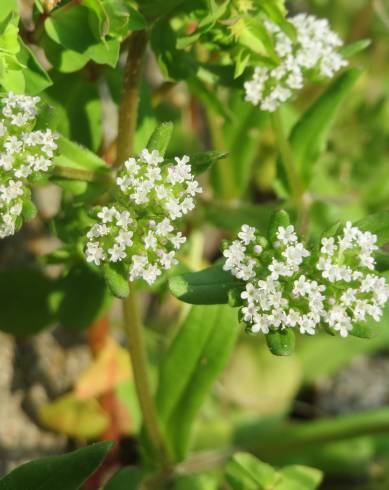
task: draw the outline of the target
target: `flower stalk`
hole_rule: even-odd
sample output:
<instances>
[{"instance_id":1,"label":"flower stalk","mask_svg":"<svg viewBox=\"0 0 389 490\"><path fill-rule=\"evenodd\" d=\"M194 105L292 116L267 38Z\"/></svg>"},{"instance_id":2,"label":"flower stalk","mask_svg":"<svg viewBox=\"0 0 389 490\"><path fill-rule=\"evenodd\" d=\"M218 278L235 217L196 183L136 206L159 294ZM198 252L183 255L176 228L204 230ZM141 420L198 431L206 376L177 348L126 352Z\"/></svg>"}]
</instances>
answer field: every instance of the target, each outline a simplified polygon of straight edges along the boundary
<instances>
[{"instance_id":1,"label":"flower stalk","mask_svg":"<svg viewBox=\"0 0 389 490\"><path fill-rule=\"evenodd\" d=\"M139 309L139 299L134 285L130 282L129 287L130 291L129 296L123 300L124 328L127 337L133 372L135 386L146 432L153 451L160 465L164 468L168 467L168 454L162 434L148 376L147 365L147 356ZM146 31L142 30L133 33L129 39L127 59L124 74L123 90L119 113L118 137L117 142L117 154L115 166L119 167L133 152L134 140L139 102L139 86L144 55L147 43Z\"/></svg>"}]
</instances>

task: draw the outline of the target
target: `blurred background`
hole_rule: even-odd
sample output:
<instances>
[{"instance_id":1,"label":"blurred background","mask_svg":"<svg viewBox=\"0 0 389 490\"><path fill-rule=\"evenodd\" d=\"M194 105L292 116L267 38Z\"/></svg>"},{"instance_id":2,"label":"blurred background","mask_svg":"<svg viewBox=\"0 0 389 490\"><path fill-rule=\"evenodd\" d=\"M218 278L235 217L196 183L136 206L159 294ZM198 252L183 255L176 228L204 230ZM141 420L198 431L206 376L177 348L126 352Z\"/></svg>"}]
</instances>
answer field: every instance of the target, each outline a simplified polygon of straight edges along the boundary
<instances>
[{"instance_id":1,"label":"blurred background","mask_svg":"<svg viewBox=\"0 0 389 490\"><path fill-rule=\"evenodd\" d=\"M260 337L242 336L231 362L203 408L196 429L196 449L248 443L259 457L274 464L297 463L322 468L326 475L325 489L385 490L389 488L389 317L388 310L379 335L369 340L354 338L342 339L320 336L299 339L295 354L285 359L271 356ZM105 314L87 330L71 329L56 325L32 337L15 338L0 331L0 473L5 472L25 461L47 454L61 453L90 440L113 438L120 441L115 464L134 463L138 456L133 436L139 428L139 415L134 396L128 357L122 346L120 306L114 300L109 315ZM228 167L232 173L234 199L227 205L217 184L224 167L216 167L205 186L208 190L192 224L204 220L205 232L191 234L192 252L185 258L189 266L200 269L218 257L219 243L243 223L266 227L267 220L279 199L274 184L276 172L276 149L267 117L242 100L242 93L231 96L222 89L223 108L196 84L165 82L150 51L146 60L146 77L142 83L140 120L136 138L136 149L141 150L158 121L172 120L176 126L170 153L179 154L213 148L228 151ZM317 168L312 187L311 230L315 236L338 220L356 220L372 212L389 207L389 4L384 0L297 0L288 3L290 13L306 12L328 18L334 29L348 42L369 38L372 42L368 49L356 55L353 63L364 67L364 72L341 109L326 152ZM47 90L49 101L60 111L59 128L64 134L98 152L109 162L113 162L118 100L120 96L121 73L107 68L97 74L91 64L81 71L68 76L69 91L57 91L55 85ZM50 234L50 219L59 211L60 191L55 186L38 190L34 197L40 209L40 215L15 236L0 242L0 263L2 267L29 263L58 246L59 241ZM150 355L156 364L186 307L178 304L166 291L166 284L155 287L160 295L143 294ZM322 87L309 85L294 104L285 108L284 116L290 128L300 114L321 91ZM25 302L18 296L15 309L34 301L33 292L39 278L32 273L31 280L25 284ZM306 422L304 430L297 436L281 430L286 419ZM336 435L331 442L311 443L310 434L329 431ZM279 426L278 439L286 439L282 448L266 437L266 429ZM21 1L20 8L27 32L30 20L31 2ZM111 327L113 334L102 353L99 342ZM374 434L360 437L359 429L370 425ZM12 279L2 275L0 286L4 292ZM58 275L57 266L48 266L49 275ZM103 375L112 364L114 374L109 377ZM66 75L53 71L52 79ZM217 198L210 201L211 187Z\"/></svg>"}]
</instances>

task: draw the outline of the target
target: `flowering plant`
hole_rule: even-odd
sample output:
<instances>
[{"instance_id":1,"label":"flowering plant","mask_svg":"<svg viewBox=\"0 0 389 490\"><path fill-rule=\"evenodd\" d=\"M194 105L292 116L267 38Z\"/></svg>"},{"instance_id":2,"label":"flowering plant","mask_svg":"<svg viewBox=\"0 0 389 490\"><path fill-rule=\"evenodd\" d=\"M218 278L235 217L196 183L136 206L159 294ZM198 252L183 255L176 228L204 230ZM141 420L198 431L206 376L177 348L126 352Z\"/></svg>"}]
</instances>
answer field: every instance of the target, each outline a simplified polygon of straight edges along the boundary
<instances>
[{"instance_id":1,"label":"flowering plant","mask_svg":"<svg viewBox=\"0 0 389 490\"><path fill-rule=\"evenodd\" d=\"M329 488L340 473L342 485L354 482L356 466L366 480L389 454L381 438L389 426L389 410L367 406L365 392L349 396L369 411L321 419L324 377L329 382L356 354L385 353L388 345L389 227L384 91L385 77L377 77L388 43L380 45L379 1L365 9L350 0L312 2L304 13L299 2L288 10L283 0L36 0L28 2L2 0L0 12L0 336L8 354L2 359L5 374L18 370L8 390L18 398L3 410L14 418L28 405L28 421L37 433L49 430L56 443L80 447L74 452L30 461L0 478L0 490L120 490L243 490L315 490L326 477ZM70 367L50 358L52 347L62 342L79 350L89 364L84 371L68 352L61 356ZM23 428L19 437L0 436L0 447L8 459L19 453L27 437ZM48 380L61 377L61 371L76 375L53 390ZM367 33L378 39L344 43L342 39L362 38L370 21L375 27ZM44 366L37 357L40 342L51 346ZM31 343L12 339L35 334L33 356L25 355ZM55 367L55 375L36 381L46 365ZM19 386L24 358L29 360L27 381ZM361 457L354 447L356 437L368 446ZM15 461L6 461L3 469L15 468ZM385 391L374 378L375 393ZM38 392L38 407L30 408Z\"/></svg>"}]
</instances>

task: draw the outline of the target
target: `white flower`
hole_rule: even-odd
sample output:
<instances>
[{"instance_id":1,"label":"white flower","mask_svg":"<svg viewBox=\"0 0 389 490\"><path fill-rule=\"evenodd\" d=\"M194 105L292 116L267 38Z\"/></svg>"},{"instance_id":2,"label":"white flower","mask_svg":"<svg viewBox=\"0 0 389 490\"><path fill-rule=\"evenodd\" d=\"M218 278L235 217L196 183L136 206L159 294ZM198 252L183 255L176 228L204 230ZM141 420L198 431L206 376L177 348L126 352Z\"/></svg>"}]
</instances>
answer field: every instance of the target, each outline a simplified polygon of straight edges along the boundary
<instances>
[{"instance_id":1,"label":"white flower","mask_svg":"<svg viewBox=\"0 0 389 490\"><path fill-rule=\"evenodd\" d=\"M174 229L169 219L168 218L164 218L161 222L156 225L156 229L155 233L160 236L165 237L169 235Z\"/></svg>"},{"instance_id":2,"label":"white flower","mask_svg":"<svg viewBox=\"0 0 389 490\"><path fill-rule=\"evenodd\" d=\"M152 150L151 152L147 149L143 149L140 155L141 162L142 161L148 164L156 165L163 162L164 160L157 150Z\"/></svg>"},{"instance_id":3,"label":"white flower","mask_svg":"<svg viewBox=\"0 0 389 490\"><path fill-rule=\"evenodd\" d=\"M113 207L112 208L104 206L99 213L97 213L98 218L100 218L103 224L104 223L110 223L116 216L117 218L117 210Z\"/></svg>"},{"instance_id":4,"label":"white flower","mask_svg":"<svg viewBox=\"0 0 389 490\"><path fill-rule=\"evenodd\" d=\"M263 255L262 246L257 243L256 233L246 227L238 235L238 240L234 240L223 252L225 259L224 269L231 272L234 276L246 282L245 290L240 294L244 304L241 309L242 318L249 326L252 332L268 332L272 329L297 328L302 334L314 335L321 324L326 324L344 338L350 333L355 321L364 321L370 318L377 321L381 318L383 307L389 299L389 287L384 278L374 273L374 262L372 254L376 247L376 236L368 232L363 232L348 222L341 233L336 237L327 237L322 239L315 271L305 259L311 254L298 240L293 227L280 227L277 231L277 241ZM368 264L372 272L366 273L367 264L361 262L361 254L371 259ZM258 244L261 248L258 255L255 250ZM250 231L250 239L247 238L245 231Z\"/></svg>"},{"instance_id":5,"label":"white flower","mask_svg":"<svg viewBox=\"0 0 389 490\"><path fill-rule=\"evenodd\" d=\"M175 158L173 163L165 161L158 151L144 149L138 158L130 158L125 162L116 179L118 198L116 206L106 205L97 212L98 223L92 226L87 234L86 254L88 254L89 244L96 241L104 252L104 257L97 260L111 262L122 261L128 269L130 281L142 279L151 284L165 270L170 268L177 263L176 254L186 240L182 233L176 231L173 222L193 209L195 204L193 197L202 190L191 173L190 157ZM103 235L98 232L100 226L106 226L108 231ZM95 247L92 248L92 257L95 253Z\"/></svg>"},{"instance_id":6,"label":"white flower","mask_svg":"<svg viewBox=\"0 0 389 490\"><path fill-rule=\"evenodd\" d=\"M321 244L321 251L324 255L325 254L332 256L334 254L335 248L335 241L333 237L329 237L331 238L323 238Z\"/></svg>"},{"instance_id":7,"label":"white flower","mask_svg":"<svg viewBox=\"0 0 389 490\"><path fill-rule=\"evenodd\" d=\"M307 251L301 243L291 246L287 247L285 251L281 254L286 258L288 265L293 266L299 266L302 262L304 258L309 256L310 252Z\"/></svg>"},{"instance_id":8,"label":"white flower","mask_svg":"<svg viewBox=\"0 0 389 490\"><path fill-rule=\"evenodd\" d=\"M94 262L98 267L105 258L105 254L103 248L96 243L92 242L89 242L86 251L86 256L87 262Z\"/></svg>"},{"instance_id":9,"label":"white flower","mask_svg":"<svg viewBox=\"0 0 389 490\"><path fill-rule=\"evenodd\" d=\"M116 244L118 243L114 244L112 248L108 249L108 252L110 256L110 261L115 262L117 262L123 260L126 256L125 249L123 244Z\"/></svg>"},{"instance_id":10,"label":"white flower","mask_svg":"<svg viewBox=\"0 0 389 490\"><path fill-rule=\"evenodd\" d=\"M153 284L158 277L161 273L160 269L155 265L149 265L144 271L142 276L145 281L150 285Z\"/></svg>"},{"instance_id":11,"label":"white flower","mask_svg":"<svg viewBox=\"0 0 389 490\"><path fill-rule=\"evenodd\" d=\"M246 245L248 245L255 240L255 228L248 225L242 225L240 232L239 231L238 236L242 242Z\"/></svg>"},{"instance_id":12,"label":"white flower","mask_svg":"<svg viewBox=\"0 0 389 490\"><path fill-rule=\"evenodd\" d=\"M115 239L116 243L118 243L122 248L130 247L134 244L132 239L133 235L133 231L128 231L124 229L123 229L118 232L118 233Z\"/></svg>"},{"instance_id":13,"label":"white flower","mask_svg":"<svg viewBox=\"0 0 389 490\"><path fill-rule=\"evenodd\" d=\"M179 231L176 235L171 237L170 240L172 244L175 249L179 249L186 241L186 237L182 236L182 233L180 232Z\"/></svg>"},{"instance_id":14,"label":"white flower","mask_svg":"<svg viewBox=\"0 0 389 490\"><path fill-rule=\"evenodd\" d=\"M302 89L304 84L304 76L311 76L317 73L324 78L330 78L343 67L347 65L347 61L336 51L342 44L340 38L331 30L327 21L303 14L288 19L296 29L297 39L289 38L287 34L283 32L279 26L267 20L264 24L267 31L273 42L276 53L279 59L278 67L256 67L252 79L244 83L245 93L245 99L265 111L273 112L284 102L292 97L294 91Z\"/></svg>"},{"instance_id":15,"label":"white flower","mask_svg":"<svg viewBox=\"0 0 389 490\"><path fill-rule=\"evenodd\" d=\"M279 226L276 235L279 241L284 244L286 245L290 243L295 243L297 240L297 235L296 235L294 227L292 225L286 226L288 227Z\"/></svg>"},{"instance_id":16,"label":"white flower","mask_svg":"<svg viewBox=\"0 0 389 490\"><path fill-rule=\"evenodd\" d=\"M127 229L129 225L133 224L133 220L131 217L130 213L126 210L115 214L117 225L122 228Z\"/></svg>"}]
</instances>

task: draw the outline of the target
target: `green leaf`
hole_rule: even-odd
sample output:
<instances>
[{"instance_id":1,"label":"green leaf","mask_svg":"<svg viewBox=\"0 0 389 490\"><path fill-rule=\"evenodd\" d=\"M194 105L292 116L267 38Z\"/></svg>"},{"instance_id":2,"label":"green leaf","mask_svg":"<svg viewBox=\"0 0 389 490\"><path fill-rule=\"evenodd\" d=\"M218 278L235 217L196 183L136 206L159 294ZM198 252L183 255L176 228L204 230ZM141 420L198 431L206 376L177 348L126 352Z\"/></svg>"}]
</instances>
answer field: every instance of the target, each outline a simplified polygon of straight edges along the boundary
<instances>
[{"instance_id":1,"label":"green leaf","mask_svg":"<svg viewBox=\"0 0 389 490\"><path fill-rule=\"evenodd\" d=\"M317 489L321 482L323 476L321 471L317 469L305 466L297 465L290 466L287 466L281 469L279 473L284 479L274 487L274 490L313 490Z\"/></svg>"},{"instance_id":2,"label":"green leaf","mask_svg":"<svg viewBox=\"0 0 389 490\"><path fill-rule=\"evenodd\" d=\"M0 12L0 21L2 21L12 12L17 12L18 9L17 0L2 0L2 2Z\"/></svg>"},{"instance_id":3,"label":"green leaf","mask_svg":"<svg viewBox=\"0 0 389 490\"><path fill-rule=\"evenodd\" d=\"M219 160L227 158L228 152L216 151L208 151L206 152L196 153L190 156L190 163L192 170L193 175L199 175L203 173L210 168L213 164Z\"/></svg>"},{"instance_id":4,"label":"green leaf","mask_svg":"<svg viewBox=\"0 0 389 490\"><path fill-rule=\"evenodd\" d=\"M354 224L363 231L369 231L377 235L377 244L381 246L388 242L389 242L389 210L384 210L370 215Z\"/></svg>"},{"instance_id":5,"label":"green leaf","mask_svg":"<svg viewBox=\"0 0 389 490\"><path fill-rule=\"evenodd\" d=\"M90 46L96 44L99 40L92 29L90 21L91 11L87 7L80 5L76 5L71 8L63 7L54 10L51 14L45 21L45 29L47 34L53 41L67 49L81 53L85 53ZM78 26L83 26L82 30Z\"/></svg>"},{"instance_id":6,"label":"green leaf","mask_svg":"<svg viewBox=\"0 0 389 490\"><path fill-rule=\"evenodd\" d=\"M293 330L289 328L284 329L286 330L271 330L266 336L266 341L268 346L270 350L274 355L281 356L286 356L290 355L294 352L295 342L295 338Z\"/></svg>"},{"instance_id":7,"label":"green leaf","mask_svg":"<svg viewBox=\"0 0 389 490\"><path fill-rule=\"evenodd\" d=\"M84 5L76 5L69 9L65 6L61 8L55 9L45 22L45 30L48 36L56 43L68 50L74 51L87 57L100 64L106 64L115 67L118 60L119 52L119 40L115 39L105 39L107 27L107 20L106 15L102 6L99 2L92 0L84 0ZM77 28L82 25L82 29Z\"/></svg>"},{"instance_id":8,"label":"green leaf","mask_svg":"<svg viewBox=\"0 0 389 490\"><path fill-rule=\"evenodd\" d=\"M146 16L150 18L155 18L160 16L169 14L170 12L174 10L177 12L180 7L188 1L186 0L142 0L140 3L141 10L144 14ZM200 7L202 4L199 0L198 3Z\"/></svg>"},{"instance_id":9,"label":"green leaf","mask_svg":"<svg viewBox=\"0 0 389 490\"><path fill-rule=\"evenodd\" d=\"M120 470L113 476L103 488L103 490L137 490L142 478L142 473L140 469L135 467L128 467Z\"/></svg>"},{"instance_id":10,"label":"green leaf","mask_svg":"<svg viewBox=\"0 0 389 490\"><path fill-rule=\"evenodd\" d=\"M44 69L40 64L34 54L23 42L19 37L20 49L17 58L23 67L23 72L25 83L25 93L29 95L37 95L48 87L52 85L52 80Z\"/></svg>"},{"instance_id":11,"label":"green leaf","mask_svg":"<svg viewBox=\"0 0 389 490\"><path fill-rule=\"evenodd\" d=\"M112 442L101 442L103 443L94 444L60 456L52 456L38 459L22 465L9 473L0 480L0 490L19 490L23 489L34 490L75 490L79 489L89 476L95 472L102 463L108 451L112 446Z\"/></svg>"},{"instance_id":12,"label":"green leaf","mask_svg":"<svg viewBox=\"0 0 389 490\"><path fill-rule=\"evenodd\" d=\"M349 58L355 54L364 50L368 47L369 47L371 43L371 39L362 39L346 46L341 49L340 52L341 55L346 58Z\"/></svg>"},{"instance_id":13,"label":"green leaf","mask_svg":"<svg viewBox=\"0 0 389 490\"><path fill-rule=\"evenodd\" d=\"M371 339L378 336L383 328L379 326L379 323L370 321L365 323L363 322L359 322L354 324L352 329L350 335L361 338L367 339Z\"/></svg>"},{"instance_id":14,"label":"green leaf","mask_svg":"<svg viewBox=\"0 0 389 490\"><path fill-rule=\"evenodd\" d=\"M44 49L46 56L55 69L64 73L69 73L80 70L82 68L86 65L89 59L86 55L82 54L70 49L66 49L53 41L45 32L42 36L41 45Z\"/></svg>"},{"instance_id":15,"label":"green leaf","mask_svg":"<svg viewBox=\"0 0 389 490\"><path fill-rule=\"evenodd\" d=\"M220 202L207 202L204 208L207 221L218 227L233 231L235 231L245 224L256 227L261 234L266 235L268 231L269 225L271 219L278 204L255 205L248 203L228 204Z\"/></svg>"},{"instance_id":16,"label":"green leaf","mask_svg":"<svg viewBox=\"0 0 389 490\"><path fill-rule=\"evenodd\" d=\"M173 482L172 490L218 490L219 486L216 480L212 477L208 475L200 474L202 475L186 475L178 478Z\"/></svg>"},{"instance_id":17,"label":"green leaf","mask_svg":"<svg viewBox=\"0 0 389 490\"><path fill-rule=\"evenodd\" d=\"M63 167L92 171L97 171L108 172L109 168L103 160L85 147L69 140L65 136L60 135L57 140L58 150L58 156L54 158L54 164Z\"/></svg>"},{"instance_id":18,"label":"green leaf","mask_svg":"<svg viewBox=\"0 0 389 490\"><path fill-rule=\"evenodd\" d=\"M346 96L360 75L361 70L356 67L345 72L331 84L329 88L319 97L303 115L293 128L289 139L291 144L295 160L301 176L306 185L309 183L313 173L314 167L320 155L324 150L327 142L329 133L337 112Z\"/></svg>"},{"instance_id":19,"label":"green leaf","mask_svg":"<svg viewBox=\"0 0 389 490\"><path fill-rule=\"evenodd\" d=\"M57 130L64 135L77 142L80 143L94 151L98 150L102 141L102 104L96 83L91 82L79 73L69 75L54 73L53 77L54 85L48 89L48 104L51 105L59 117Z\"/></svg>"},{"instance_id":20,"label":"green leaf","mask_svg":"<svg viewBox=\"0 0 389 490\"><path fill-rule=\"evenodd\" d=\"M244 283L232 276L230 272L224 271L222 265L215 265L198 272L187 273L171 277L169 281L169 289L173 295L182 301L192 304L202 305L225 304L229 302L229 291L236 289L244 290Z\"/></svg>"},{"instance_id":21,"label":"green leaf","mask_svg":"<svg viewBox=\"0 0 389 490\"><path fill-rule=\"evenodd\" d=\"M157 126L153 132L146 147L150 150L157 150L162 156L165 154L172 136L173 131L174 127L172 122L164 122Z\"/></svg>"},{"instance_id":22,"label":"green leaf","mask_svg":"<svg viewBox=\"0 0 389 490\"><path fill-rule=\"evenodd\" d=\"M168 79L179 80L186 79L195 74L196 68L196 63L193 57L188 52L176 48L177 40L175 33L168 22L164 19L155 23L150 35L150 43L160 67L162 74Z\"/></svg>"},{"instance_id":23,"label":"green leaf","mask_svg":"<svg viewBox=\"0 0 389 490\"><path fill-rule=\"evenodd\" d=\"M47 327L55 321L54 308L51 304L50 297L55 289L55 281L51 279L38 270L33 268L20 266L20 267L11 268L0 271L0 289L2 293L0 296L0 329L13 335L22 336L34 334Z\"/></svg>"},{"instance_id":24,"label":"green leaf","mask_svg":"<svg viewBox=\"0 0 389 490\"><path fill-rule=\"evenodd\" d=\"M139 11L135 9L130 6L127 6L128 11L129 9L130 16L129 18L128 29L132 31L135 31L143 29L147 27L147 23L145 18Z\"/></svg>"},{"instance_id":25,"label":"green leaf","mask_svg":"<svg viewBox=\"0 0 389 490\"><path fill-rule=\"evenodd\" d=\"M141 13L129 6L122 0L101 0L101 3L104 8L106 14L109 22L109 34L117 37L121 39L127 36L132 31L139 30L146 27L146 23L144 18Z\"/></svg>"},{"instance_id":26,"label":"green leaf","mask_svg":"<svg viewBox=\"0 0 389 490\"><path fill-rule=\"evenodd\" d=\"M115 296L119 298L126 298L129 294L128 273L123 265L119 263L111 264L106 263L103 267L103 271L104 277L111 292Z\"/></svg>"},{"instance_id":27,"label":"green leaf","mask_svg":"<svg viewBox=\"0 0 389 490\"><path fill-rule=\"evenodd\" d=\"M91 46L86 50L84 54L89 57L94 61L99 64L105 64L115 68L119 58L120 50L120 42L116 39L111 39Z\"/></svg>"},{"instance_id":28,"label":"green leaf","mask_svg":"<svg viewBox=\"0 0 389 490\"><path fill-rule=\"evenodd\" d=\"M87 328L103 314L109 306L112 298L108 291L104 280L101 275L93 270L85 264L77 264L73 266L65 277L59 281L58 288L58 292L61 297L58 308L58 317L60 322L66 327L73 330L78 330Z\"/></svg>"},{"instance_id":29,"label":"green leaf","mask_svg":"<svg viewBox=\"0 0 389 490\"><path fill-rule=\"evenodd\" d=\"M30 200L27 200L23 202L23 205L22 214L24 221L28 221L34 218L37 214L37 209L34 203Z\"/></svg>"},{"instance_id":30,"label":"green leaf","mask_svg":"<svg viewBox=\"0 0 389 490\"><path fill-rule=\"evenodd\" d=\"M230 154L225 162L221 162L221 165L227 165L232 169L233 177L235 183L236 197L244 196L248 187L252 182L254 165L260 166L261 176L264 170L262 161L263 157L260 152L261 144L261 134L267 130L265 128L268 121L268 114L245 102L240 95L238 90L234 90L228 109L228 112L232 114L239 114L239 117L233 117L225 122L223 126L223 148ZM223 173L218 171L218 164L211 169L211 183L218 196L223 197Z\"/></svg>"},{"instance_id":31,"label":"green leaf","mask_svg":"<svg viewBox=\"0 0 389 490\"><path fill-rule=\"evenodd\" d=\"M279 476L273 467L261 461L249 453L236 453L227 465L226 470L226 476L227 480L230 485L232 490L264 490L267 488L277 488L273 486L278 482Z\"/></svg>"},{"instance_id":32,"label":"green leaf","mask_svg":"<svg viewBox=\"0 0 389 490\"><path fill-rule=\"evenodd\" d=\"M227 306L214 306L210 307L200 306L192 309L172 343L161 365L160 376L156 398L157 407L163 428L174 459L179 461L185 458L189 450L192 427L195 417L219 374L226 365L233 349L240 330L235 311Z\"/></svg>"}]
</instances>

